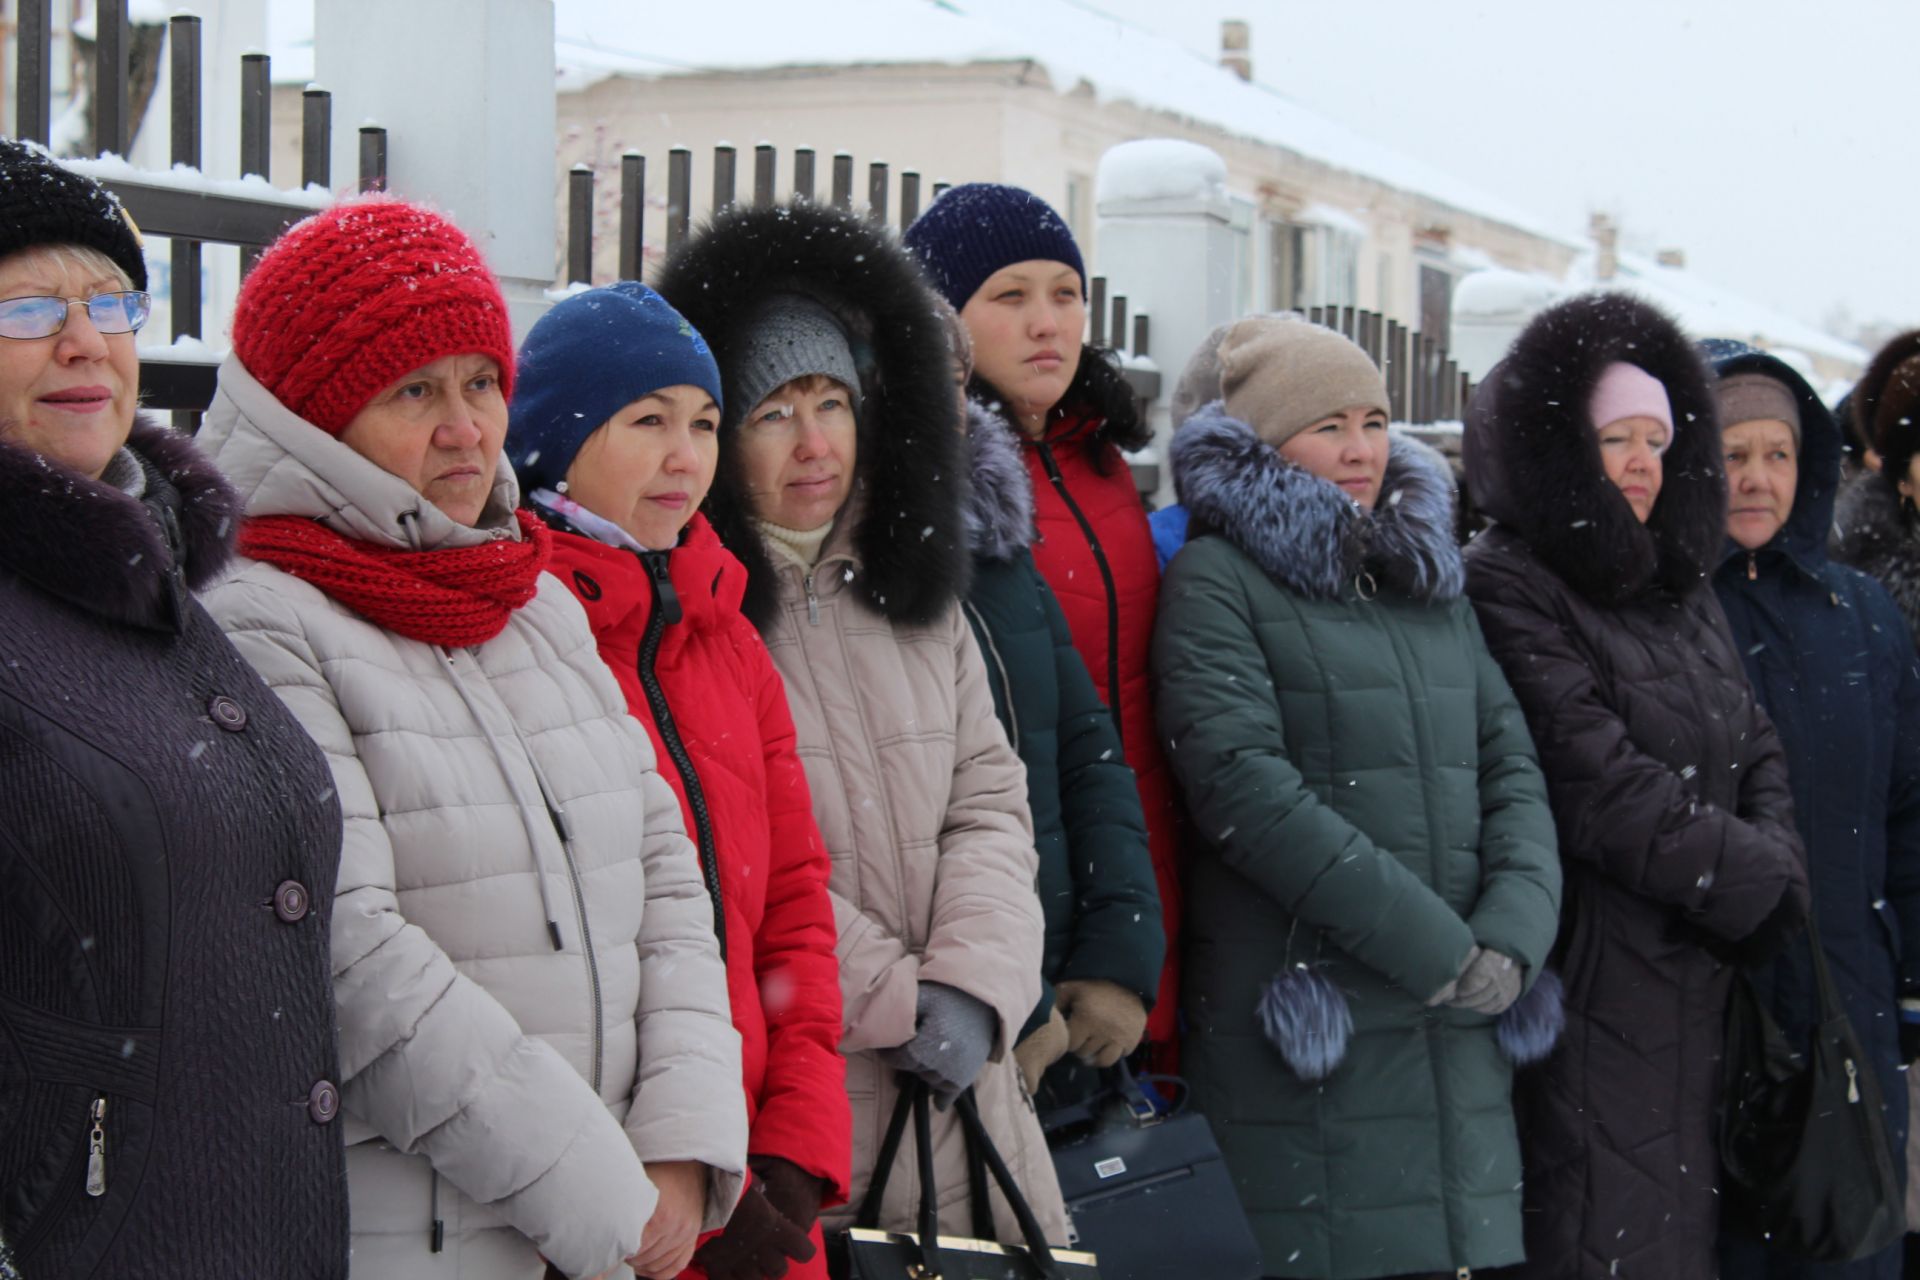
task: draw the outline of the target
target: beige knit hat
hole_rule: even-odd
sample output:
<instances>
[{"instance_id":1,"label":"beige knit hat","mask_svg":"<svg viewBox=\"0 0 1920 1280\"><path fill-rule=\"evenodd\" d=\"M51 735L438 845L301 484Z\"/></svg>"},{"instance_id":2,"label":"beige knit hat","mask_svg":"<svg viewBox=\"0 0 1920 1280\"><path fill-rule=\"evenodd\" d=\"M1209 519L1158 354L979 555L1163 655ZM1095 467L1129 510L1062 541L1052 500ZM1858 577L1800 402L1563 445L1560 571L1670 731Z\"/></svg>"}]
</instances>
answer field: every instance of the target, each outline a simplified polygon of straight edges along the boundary
<instances>
[{"instance_id":1,"label":"beige knit hat","mask_svg":"<svg viewBox=\"0 0 1920 1280\"><path fill-rule=\"evenodd\" d=\"M1235 322L1219 345L1221 388L1229 415L1247 423L1261 440L1276 447L1325 417L1359 406L1391 413L1383 374L1359 346L1334 331L1291 316L1258 316Z\"/></svg>"}]
</instances>

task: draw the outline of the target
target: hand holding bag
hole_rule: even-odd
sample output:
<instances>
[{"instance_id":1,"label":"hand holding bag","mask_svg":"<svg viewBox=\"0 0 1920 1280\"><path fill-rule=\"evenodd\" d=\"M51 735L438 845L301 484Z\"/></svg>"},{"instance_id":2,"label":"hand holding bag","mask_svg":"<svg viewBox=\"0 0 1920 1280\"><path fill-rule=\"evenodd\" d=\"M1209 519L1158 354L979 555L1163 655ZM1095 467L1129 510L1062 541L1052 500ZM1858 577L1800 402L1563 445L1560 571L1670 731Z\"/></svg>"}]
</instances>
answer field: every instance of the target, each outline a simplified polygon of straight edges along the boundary
<instances>
[{"instance_id":1,"label":"hand holding bag","mask_svg":"<svg viewBox=\"0 0 1920 1280\"><path fill-rule=\"evenodd\" d=\"M968 1143L970 1195L976 1238L940 1237L928 1087L920 1078L903 1073L899 1078L900 1095L878 1154L873 1177L852 1227L838 1239L830 1263L835 1280L1099 1280L1093 1255L1050 1248L1040 1225L986 1131L971 1088L960 1093L954 1104ZM884 1191L909 1122L913 1125L920 1192L916 1233L891 1233L877 1230ZM1001 1245L994 1240L986 1186L988 1176L998 1184L1025 1237L1025 1247Z\"/></svg>"},{"instance_id":2,"label":"hand holding bag","mask_svg":"<svg viewBox=\"0 0 1920 1280\"><path fill-rule=\"evenodd\" d=\"M1728 1011L1719 1143L1725 1174L1725 1223L1776 1248L1810 1260L1836 1262L1856 1260L1881 1251L1898 1240L1904 1228L1902 1199L1894 1170L1875 1068L1845 1015L1811 912L1806 926L1819 1009L1808 1057L1791 1045L1744 972L1737 975Z\"/></svg>"}]
</instances>

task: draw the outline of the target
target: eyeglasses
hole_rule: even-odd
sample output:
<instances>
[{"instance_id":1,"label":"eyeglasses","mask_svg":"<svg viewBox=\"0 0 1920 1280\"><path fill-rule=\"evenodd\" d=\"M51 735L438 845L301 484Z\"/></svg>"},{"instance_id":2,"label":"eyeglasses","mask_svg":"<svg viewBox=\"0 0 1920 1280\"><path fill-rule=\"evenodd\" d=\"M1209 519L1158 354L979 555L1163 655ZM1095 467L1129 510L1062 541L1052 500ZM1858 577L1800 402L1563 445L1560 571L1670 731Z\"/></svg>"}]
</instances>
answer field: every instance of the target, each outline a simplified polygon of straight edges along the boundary
<instances>
[{"instance_id":1,"label":"eyeglasses","mask_svg":"<svg viewBox=\"0 0 1920 1280\"><path fill-rule=\"evenodd\" d=\"M63 330L73 306L86 306L92 326L101 334L120 334L138 331L149 318L152 298L148 292L128 290L95 294L88 298L71 300L52 296L29 296L0 301L0 339L31 340L54 336Z\"/></svg>"}]
</instances>

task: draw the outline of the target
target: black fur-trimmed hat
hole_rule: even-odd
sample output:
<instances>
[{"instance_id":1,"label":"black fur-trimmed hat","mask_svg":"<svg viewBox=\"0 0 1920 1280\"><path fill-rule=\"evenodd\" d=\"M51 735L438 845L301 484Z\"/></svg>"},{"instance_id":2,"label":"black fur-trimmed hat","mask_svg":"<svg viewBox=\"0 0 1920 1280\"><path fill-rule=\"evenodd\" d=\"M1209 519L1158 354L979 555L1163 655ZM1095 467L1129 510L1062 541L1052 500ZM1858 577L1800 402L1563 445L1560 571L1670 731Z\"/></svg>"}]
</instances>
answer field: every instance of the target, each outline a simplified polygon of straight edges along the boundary
<instances>
[{"instance_id":1,"label":"black fur-trimmed hat","mask_svg":"<svg viewBox=\"0 0 1920 1280\"><path fill-rule=\"evenodd\" d=\"M0 138L0 258L37 246L76 245L101 251L125 272L136 290L146 290L148 277L139 234L118 199L99 182L66 169L44 148L20 140Z\"/></svg>"}]
</instances>

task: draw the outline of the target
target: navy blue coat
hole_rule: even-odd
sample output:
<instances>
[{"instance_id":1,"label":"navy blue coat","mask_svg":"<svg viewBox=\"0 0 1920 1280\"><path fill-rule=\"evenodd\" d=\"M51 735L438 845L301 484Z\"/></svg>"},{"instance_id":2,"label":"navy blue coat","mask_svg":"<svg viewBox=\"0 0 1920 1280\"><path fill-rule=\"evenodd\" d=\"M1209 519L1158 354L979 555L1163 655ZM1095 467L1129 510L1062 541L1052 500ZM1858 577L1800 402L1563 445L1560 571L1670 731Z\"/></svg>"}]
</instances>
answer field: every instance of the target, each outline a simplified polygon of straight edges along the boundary
<instances>
[{"instance_id":1,"label":"navy blue coat","mask_svg":"<svg viewBox=\"0 0 1920 1280\"><path fill-rule=\"evenodd\" d=\"M1767 545L1752 553L1730 541L1713 580L1758 700L1773 720L1788 757L1796 823L1805 844L1818 925L1850 1020L1869 1050L1879 1074L1896 1165L1901 1165L1907 1124L1907 1093L1899 1062L1896 1001L1902 987L1920 987L1920 675L1907 625L1885 588L1865 574L1830 561L1826 550L1841 465L1842 440L1834 420L1805 381L1779 360L1737 342L1703 342L1701 352L1719 375L1760 372L1786 383L1799 399L1802 431L1798 489L1790 519ZM1899 1249L1847 1266L1814 1266L1763 1253L1755 1242L1723 1240L1723 1275L1744 1277L1846 1277L1850 1280L1896 1280L1900 1273ZM1802 1041L1810 1031L1816 1001L1805 943L1797 941L1785 954L1753 975L1789 1034Z\"/></svg>"}]
</instances>

